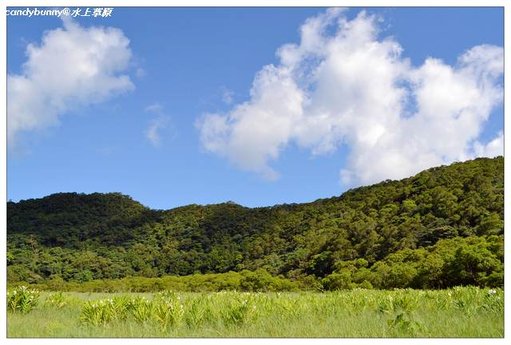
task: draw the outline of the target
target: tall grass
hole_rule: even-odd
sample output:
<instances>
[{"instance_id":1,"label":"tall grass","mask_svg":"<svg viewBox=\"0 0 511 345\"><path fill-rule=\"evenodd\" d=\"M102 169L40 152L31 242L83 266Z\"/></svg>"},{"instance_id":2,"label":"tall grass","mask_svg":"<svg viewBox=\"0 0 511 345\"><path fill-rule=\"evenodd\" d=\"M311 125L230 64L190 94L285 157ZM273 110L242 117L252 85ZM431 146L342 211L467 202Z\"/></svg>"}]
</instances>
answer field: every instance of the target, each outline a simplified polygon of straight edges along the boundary
<instances>
[{"instance_id":1,"label":"tall grass","mask_svg":"<svg viewBox=\"0 0 511 345\"><path fill-rule=\"evenodd\" d=\"M359 289L324 293L298 292L294 293L251 293L231 292L207 293L177 293L166 291L155 294L109 294L41 293L41 303L28 313L8 312L8 337L15 337L502 337L504 330L503 318L504 314L503 291L499 289L492 290L467 287L437 291L407 290L380 291Z\"/></svg>"}]
</instances>

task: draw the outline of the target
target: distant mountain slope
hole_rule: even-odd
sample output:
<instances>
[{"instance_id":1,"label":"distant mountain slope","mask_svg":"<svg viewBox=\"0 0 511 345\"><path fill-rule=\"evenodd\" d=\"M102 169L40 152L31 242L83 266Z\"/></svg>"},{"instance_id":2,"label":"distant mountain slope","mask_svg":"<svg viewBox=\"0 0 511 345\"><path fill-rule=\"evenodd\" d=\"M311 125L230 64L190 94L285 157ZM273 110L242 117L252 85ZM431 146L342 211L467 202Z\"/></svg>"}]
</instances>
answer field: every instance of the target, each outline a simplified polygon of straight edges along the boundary
<instances>
[{"instance_id":1,"label":"distant mountain slope","mask_svg":"<svg viewBox=\"0 0 511 345\"><path fill-rule=\"evenodd\" d=\"M59 193L42 198L7 203L8 266L9 280L35 280L56 277L79 281L137 275L150 277L171 274L179 275L263 269L275 275L280 274L292 279L309 276L320 279L344 272L377 271L384 261L395 260L397 254L409 251L435 253L448 243L458 246L477 246L493 250L497 261L502 261L496 247L489 244L503 242L504 158L483 158L427 170L401 181L387 181L371 186L353 189L340 196L304 204L289 204L251 209L232 203L202 206L191 205L165 211L149 209L127 196L119 194L93 194ZM479 245L461 239L479 237L484 243ZM493 266L483 273L488 277L497 269Z\"/></svg>"},{"instance_id":2,"label":"distant mountain slope","mask_svg":"<svg viewBox=\"0 0 511 345\"><path fill-rule=\"evenodd\" d=\"M132 230L146 222L152 212L139 203L124 195L117 193L104 194L96 193L88 195L73 193L58 193L39 199L34 199L13 203L8 203L8 233L37 234L44 244L50 246L80 247L82 242L92 237L99 242L109 244L120 244L133 237Z\"/></svg>"}]
</instances>

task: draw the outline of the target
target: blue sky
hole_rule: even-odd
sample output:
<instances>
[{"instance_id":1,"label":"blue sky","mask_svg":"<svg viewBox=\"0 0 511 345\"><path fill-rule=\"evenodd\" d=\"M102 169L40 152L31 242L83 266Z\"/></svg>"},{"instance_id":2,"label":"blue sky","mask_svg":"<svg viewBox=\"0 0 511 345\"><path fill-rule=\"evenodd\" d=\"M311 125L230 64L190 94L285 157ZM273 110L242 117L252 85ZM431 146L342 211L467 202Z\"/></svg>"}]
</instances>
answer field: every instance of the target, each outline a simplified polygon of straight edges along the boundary
<instances>
[{"instance_id":1,"label":"blue sky","mask_svg":"<svg viewBox=\"0 0 511 345\"><path fill-rule=\"evenodd\" d=\"M502 74L503 10L498 8L356 8L340 11L317 8L115 8L110 18L79 17L65 22L55 17L8 17L8 164L7 168L8 198L15 201L60 192L122 192L150 207L164 209L193 203L208 204L231 200L249 207L308 201L338 195L350 187L410 176L428 167L476 157L502 154L503 146Z\"/></svg>"}]
</instances>

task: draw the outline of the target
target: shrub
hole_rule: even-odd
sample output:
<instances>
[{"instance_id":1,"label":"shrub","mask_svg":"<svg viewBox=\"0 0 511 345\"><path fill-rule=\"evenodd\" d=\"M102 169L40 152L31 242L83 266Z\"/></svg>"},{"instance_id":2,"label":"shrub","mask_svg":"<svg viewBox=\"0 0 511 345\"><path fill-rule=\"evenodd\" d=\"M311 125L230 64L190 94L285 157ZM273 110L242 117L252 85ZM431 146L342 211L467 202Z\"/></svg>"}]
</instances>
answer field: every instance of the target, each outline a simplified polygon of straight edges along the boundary
<instances>
[{"instance_id":1,"label":"shrub","mask_svg":"<svg viewBox=\"0 0 511 345\"><path fill-rule=\"evenodd\" d=\"M54 293L48 296L45 301L45 304L51 307L53 307L57 309L61 309L62 308L68 304L68 300L67 299L64 295L62 291L59 292L55 293Z\"/></svg>"},{"instance_id":2,"label":"shrub","mask_svg":"<svg viewBox=\"0 0 511 345\"><path fill-rule=\"evenodd\" d=\"M7 292L7 307L8 311L13 312L20 312L24 314L30 312L38 303L39 295L39 291L34 289L29 289L25 286L20 286L12 290Z\"/></svg>"},{"instance_id":3,"label":"shrub","mask_svg":"<svg viewBox=\"0 0 511 345\"><path fill-rule=\"evenodd\" d=\"M152 315L153 311L153 304L148 300L144 297L136 297L131 300L131 303L129 309L131 312L131 314L136 321L141 323L146 321L150 319Z\"/></svg>"},{"instance_id":4,"label":"shrub","mask_svg":"<svg viewBox=\"0 0 511 345\"><path fill-rule=\"evenodd\" d=\"M351 280L351 276L350 272L341 272L339 273L333 273L322 279L322 285L325 290L336 290L353 289L355 285Z\"/></svg>"},{"instance_id":5,"label":"shrub","mask_svg":"<svg viewBox=\"0 0 511 345\"><path fill-rule=\"evenodd\" d=\"M237 326L252 321L255 317L256 307L252 299L248 298L239 297L232 300L224 311L223 316L223 320L226 325L230 325Z\"/></svg>"},{"instance_id":6,"label":"shrub","mask_svg":"<svg viewBox=\"0 0 511 345\"><path fill-rule=\"evenodd\" d=\"M91 301L86 302L82 308L80 316L80 321L85 324L96 326L106 324L116 318L113 300L111 299L107 300Z\"/></svg>"},{"instance_id":7,"label":"shrub","mask_svg":"<svg viewBox=\"0 0 511 345\"><path fill-rule=\"evenodd\" d=\"M154 318L159 322L161 326L164 330L170 327L177 327L182 321L184 313L184 309L179 297L176 294L169 291L165 291L158 293L153 301L154 305Z\"/></svg>"}]
</instances>

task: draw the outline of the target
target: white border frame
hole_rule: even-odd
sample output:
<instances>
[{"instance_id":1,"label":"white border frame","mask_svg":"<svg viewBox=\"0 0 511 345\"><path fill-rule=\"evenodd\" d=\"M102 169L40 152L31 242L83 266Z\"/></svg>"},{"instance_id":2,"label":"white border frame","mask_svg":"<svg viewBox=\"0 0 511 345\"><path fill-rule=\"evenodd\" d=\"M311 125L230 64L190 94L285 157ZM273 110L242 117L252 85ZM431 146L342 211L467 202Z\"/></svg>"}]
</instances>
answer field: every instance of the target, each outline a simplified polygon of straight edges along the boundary
<instances>
[{"instance_id":1,"label":"white border frame","mask_svg":"<svg viewBox=\"0 0 511 345\"><path fill-rule=\"evenodd\" d=\"M93 1L73 0L31 0L27 1L11 0L1 0L0 5L0 13L6 14L6 7L154 7L330 7L334 6L343 7L504 7L504 48L510 46L511 1L501 0L475 0L471 1L455 0L414 0L410 1L360 0L319 0L315 1L307 0L248 0L241 2L234 0L176 0L172 1L156 0L137 0L127 1L117 0ZM508 343L511 338L511 318L509 302L505 304L505 337L501 339L381 339L281 339L266 339L262 338L246 339L130 339L82 339L78 340L70 339L12 339L6 338L6 326L7 320L5 300L6 292L6 260L2 259L0 266L0 337L5 344L29 344L33 343L42 344L87 343L94 340L111 344L142 344L159 342L185 344L219 344L226 345L243 343L252 344L280 344L284 343L303 344L317 343L332 344L346 343L353 344L407 344L411 342L418 344L430 344L461 343L470 345L499 344ZM7 182L6 169L7 165L6 128L6 116L0 123L0 200L7 202ZM0 82L6 86L7 80L6 52L7 48L7 21L5 15L0 15L0 66ZM6 202L0 209L0 241L2 258L6 258ZM504 266L505 276L505 299L511 283L509 264ZM507 109L505 105L509 92L505 87L504 94L504 133L508 133ZM505 216L509 213L509 188L505 188ZM509 262L509 254L511 249L510 238L505 243L505 262ZM0 107L6 108L6 88L0 94ZM510 170L510 164L505 158L505 187L509 181L508 174ZM510 85L511 79L510 75L504 71L504 85ZM505 235L508 230L508 223L505 218ZM505 151L508 145L504 135Z\"/></svg>"}]
</instances>

